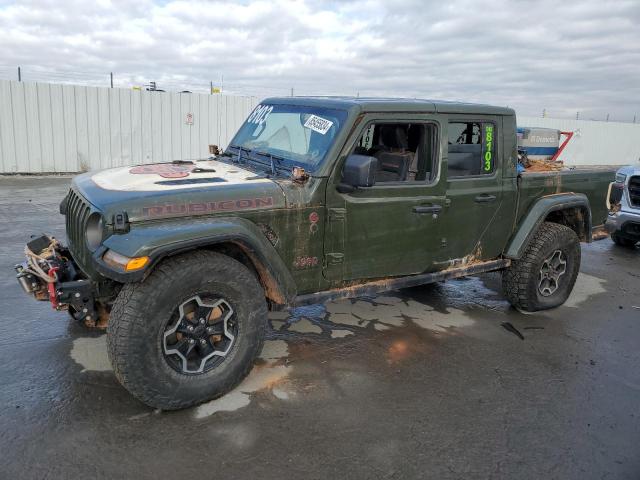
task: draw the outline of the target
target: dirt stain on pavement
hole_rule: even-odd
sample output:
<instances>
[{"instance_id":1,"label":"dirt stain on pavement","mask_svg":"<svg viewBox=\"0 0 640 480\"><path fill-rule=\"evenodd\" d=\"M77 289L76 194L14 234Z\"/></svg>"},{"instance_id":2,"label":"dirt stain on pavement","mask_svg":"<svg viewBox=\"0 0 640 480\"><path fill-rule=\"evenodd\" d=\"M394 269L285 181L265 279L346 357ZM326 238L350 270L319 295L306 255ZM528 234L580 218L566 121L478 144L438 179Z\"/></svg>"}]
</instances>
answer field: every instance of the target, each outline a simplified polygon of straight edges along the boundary
<instances>
[{"instance_id":1,"label":"dirt stain on pavement","mask_svg":"<svg viewBox=\"0 0 640 480\"><path fill-rule=\"evenodd\" d=\"M289 379L295 364L317 355L329 355L333 360L349 354L354 344L369 340L355 338L364 335L379 335L379 340L386 344L384 357L388 364L396 364L426 349L426 345L419 331L426 331L436 335L455 332L459 328L473 326L474 322L464 310L452 307L437 309L432 306L413 299L390 294L382 297L341 300L290 311L270 314L270 321L276 325L272 332L276 338L267 339L257 362L247 377L235 389L221 397L193 408L193 418L202 419L220 412L233 412L250 405L255 393L265 392L277 401L288 401L305 392L305 387L296 389L293 381ZM82 372L100 372L111 371L106 344L106 334L98 337L84 337L74 340L70 355L83 368ZM288 332L295 333L287 338Z\"/></svg>"},{"instance_id":2,"label":"dirt stain on pavement","mask_svg":"<svg viewBox=\"0 0 640 480\"><path fill-rule=\"evenodd\" d=\"M573 308L578 308L581 303L587 300L594 295L607 292L603 285L607 282L600 278L583 273L579 273L573 290L569 297L566 301L563 306Z\"/></svg>"},{"instance_id":3,"label":"dirt stain on pavement","mask_svg":"<svg viewBox=\"0 0 640 480\"><path fill-rule=\"evenodd\" d=\"M423 328L436 332L443 333L449 331L450 328L454 328L469 327L474 325L475 321L468 317L464 311L454 308L450 308L448 313L443 313L435 310L427 311L419 318L412 318L412 321L417 325Z\"/></svg>"},{"instance_id":4,"label":"dirt stain on pavement","mask_svg":"<svg viewBox=\"0 0 640 480\"><path fill-rule=\"evenodd\" d=\"M100 372L112 370L108 357L106 341L107 339L106 334L98 337L83 337L75 339L70 354L71 358L78 364L83 367L83 372L90 371Z\"/></svg>"},{"instance_id":5,"label":"dirt stain on pavement","mask_svg":"<svg viewBox=\"0 0 640 480\"><path fill-rule=\"evenodd\" d=\"M260 358L265 363L255 365L247 377L234 390L219 398L202 404L194 409L194 417L198 419L205 418L221 411L234 411L247 406L251 403L251 394L263 390L271 390L276 398L289 399L289 393L281 384L291 371L292 367L281 364L281 360L289 355L287 343L283 340L266 340Z\"/></svg>"},{"instance_id":6,"label":"dirt stain on pavement","mask_svg":"<svg viewBox=\"0 0 640 480\"><path fill-rule=\"evenodd\" d=\"M335 339L336 338L343 338L350 335L354 335L354 333L349 330L335 329L331 331L331 338Z\"/></svg>"},{"instance_id":7,"label":"dirt stain on pavement","mask_svg":"<svg viewBox=\"0 0 640 480\"><path fill-rule=\"evenodd\" d=\"M296 322L289 327L288 331L292 331L302 333L310 333L321 334L323 330L318 326L310 321L310 320L306 318L302 318L302 319Z\"/></svg>"},{"instance_id":8,"label":"dirt stain on pavement","mask_svg":"<svg viewBox=\"0 0 640 480\"><path fill-rule=\"evenodd\" d=\"M384 303L380 303L380 298L370 302L361 299L354 302L350 300L341 300L327 303L326 308L329 313L328 320L333 323L355 327L365 328L372 322L375 330L381 331L388 330L392 327L401 327L408 320L420 327L434 332L443 333L448 331L452 328L469 327L475 323L465 311L455 308L448 308L444 311L438 310L431 306L411 299L405 300L395 297L384 297Z\"/></svg>"},{"instance_id":9,"label":"dirt stain on pavement","mask_svg":"<svg viewBox=\"0 0 640 480\"><path fill-rule=\"evenodd\" d=\"M389 339L389 345L385 352L385 358L388 365L397 365L416 357L426 355L431 347L430 342L425 341L424 335L420 335L417 331L410 330L393 336Z\"/></svg>"}]
</instances>

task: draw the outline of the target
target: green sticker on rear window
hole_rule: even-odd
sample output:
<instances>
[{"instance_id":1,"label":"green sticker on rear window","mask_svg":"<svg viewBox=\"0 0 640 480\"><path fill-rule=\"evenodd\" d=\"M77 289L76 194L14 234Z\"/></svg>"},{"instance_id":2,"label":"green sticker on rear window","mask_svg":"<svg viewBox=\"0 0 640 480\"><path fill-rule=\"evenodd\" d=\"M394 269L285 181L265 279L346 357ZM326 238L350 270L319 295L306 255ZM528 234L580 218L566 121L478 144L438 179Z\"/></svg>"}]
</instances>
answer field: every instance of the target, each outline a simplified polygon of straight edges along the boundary
<instances>
[{"instance_id":1,"label":"green sticker on rear window","mask_svg":"<svg viewBox=\"0 0 640 480\"><path fill-rule=\"evenodd\" d=\"M485 128L485 151L483 159L483 168L484 172L492 172L492 160L493 140L493 136L494 130L492 125L487 125Z\"/></svg>"}]
</instances>

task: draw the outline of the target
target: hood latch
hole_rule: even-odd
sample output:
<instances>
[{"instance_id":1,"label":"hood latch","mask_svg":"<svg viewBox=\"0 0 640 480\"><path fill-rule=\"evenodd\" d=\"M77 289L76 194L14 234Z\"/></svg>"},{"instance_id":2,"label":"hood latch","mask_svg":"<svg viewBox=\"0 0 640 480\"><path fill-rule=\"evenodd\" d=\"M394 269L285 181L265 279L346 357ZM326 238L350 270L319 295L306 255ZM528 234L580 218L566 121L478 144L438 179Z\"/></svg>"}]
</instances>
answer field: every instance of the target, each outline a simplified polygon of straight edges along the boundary
<instances>
[{"instance_id":1,"label":"hood latch","mask_svg":"<svg viewBox=\"0 0 640 480\"><path fill-rule=\"evenodd\" d=\"M114 233L126 233L130 230L130 226L127 212L123 211L124 212L117 213L113 215L113 229Z\"/></svg>"}]
</instances>

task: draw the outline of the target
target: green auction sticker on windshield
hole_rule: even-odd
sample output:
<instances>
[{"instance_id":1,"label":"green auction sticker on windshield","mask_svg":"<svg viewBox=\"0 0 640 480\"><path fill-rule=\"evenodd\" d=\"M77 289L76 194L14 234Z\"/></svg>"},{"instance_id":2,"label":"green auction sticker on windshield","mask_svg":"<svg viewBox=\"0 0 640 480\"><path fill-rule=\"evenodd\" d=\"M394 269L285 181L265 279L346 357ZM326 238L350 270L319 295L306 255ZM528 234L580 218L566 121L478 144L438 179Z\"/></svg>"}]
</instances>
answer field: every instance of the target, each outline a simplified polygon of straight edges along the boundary
<instances>
[{"instance_id":1,"label":"green auction sticker on windshield","mask_svg":"<svg viewBox=\"0 0 640 480\"><path fill-rule=\"evenodd\" d=\"M485 125L485 146L486 150L484 154L483 161L483 168L484 172L491 172L493 168L492 162L492 158L494 135L494 130L492 125Z\"/></svg>"},{"instance_id":2,"label":"green auction sticker on windshield","mask_svg":"<svg viewBox=\"0 0 640 480\"><path fill-rule=\"evenodd\" d=\"M304 123L304 127L310 129L323 135L326 134L333 124L333 122L315 115L311 115Z\"/></svg>"}]
</instances>

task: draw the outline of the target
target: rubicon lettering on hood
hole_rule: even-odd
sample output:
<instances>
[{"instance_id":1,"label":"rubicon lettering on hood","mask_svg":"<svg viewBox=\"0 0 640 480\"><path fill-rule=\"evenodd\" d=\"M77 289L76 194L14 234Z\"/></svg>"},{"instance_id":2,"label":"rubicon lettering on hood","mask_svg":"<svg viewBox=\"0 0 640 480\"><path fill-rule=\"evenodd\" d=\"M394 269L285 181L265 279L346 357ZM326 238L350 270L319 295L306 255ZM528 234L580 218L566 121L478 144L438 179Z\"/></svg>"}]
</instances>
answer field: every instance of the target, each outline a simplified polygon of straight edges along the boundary
<instances>
[{"instance_id":1,"label":"rubicon lettering on hood","mask_svg":"<svg viewBox=\"0 0 640 480\"><path fill-rule=\"evenodd\" d=\"M220 211L229 211L253 209L268 208L274 206L273 197L263 197L262 198L231 200L225 200L213 202L202 202L173 204L145 207L142 210L142 215L147 218L164 217L174 215L205 214Z\"/></svg>"}]
</instances>

